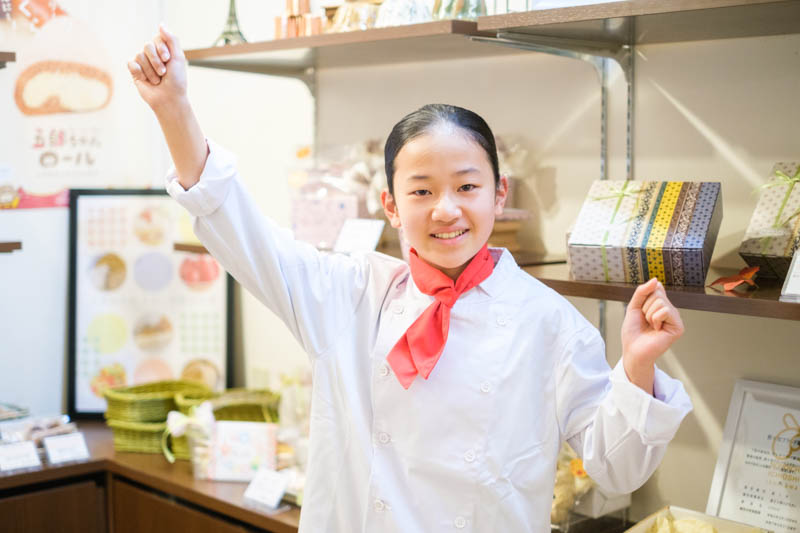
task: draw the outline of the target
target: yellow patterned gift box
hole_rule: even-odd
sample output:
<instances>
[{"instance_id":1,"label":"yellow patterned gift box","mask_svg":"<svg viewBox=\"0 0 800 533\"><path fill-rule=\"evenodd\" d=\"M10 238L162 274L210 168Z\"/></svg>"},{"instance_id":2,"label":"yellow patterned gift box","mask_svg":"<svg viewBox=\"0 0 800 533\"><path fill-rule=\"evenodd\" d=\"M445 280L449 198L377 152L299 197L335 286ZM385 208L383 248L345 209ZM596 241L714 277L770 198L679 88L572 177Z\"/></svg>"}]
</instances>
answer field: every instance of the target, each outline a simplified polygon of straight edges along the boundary
<instances>
[{"instance_id":1,"label":"yellow patterned gift box","mask_svg":"<svg viewBox=\"0 0 800 533\"><path fill-rule=\"evenodd\" d=\"M722 217L721 187L719 182L651 181L621 181L599 180L593 183L568 240L568 251L572 277L577 280L641 283L654 277L669 285L703 286Z\"/></svg>"},{"instance_id":2,"label":"yellow patterned gift box","mask_svg":"<svg viewBox=\"0 0 800 533\"><path fill-rule=\"evenodd\" d=\"M775 163L767 183L760 188L761 193L739 249L739 253L749 266L760 266L758 276L785 279L793 255L800 246L800 163Z\"/></svg>"}]
</instances>

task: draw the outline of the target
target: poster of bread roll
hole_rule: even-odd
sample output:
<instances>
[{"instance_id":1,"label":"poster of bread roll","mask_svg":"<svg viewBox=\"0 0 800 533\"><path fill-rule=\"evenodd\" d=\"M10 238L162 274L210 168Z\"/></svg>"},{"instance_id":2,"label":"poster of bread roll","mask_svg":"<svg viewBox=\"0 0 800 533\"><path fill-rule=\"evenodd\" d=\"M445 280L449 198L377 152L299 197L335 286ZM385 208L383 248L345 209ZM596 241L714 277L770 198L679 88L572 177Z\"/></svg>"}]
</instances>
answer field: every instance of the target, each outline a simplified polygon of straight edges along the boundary
<instances>
[{"instance_id":1,"label":"poster of bread roll","mask_svg":"<svg viewBox=\"0 0 800 533\"><path fill-rule=\"evenodd\" d=\"M225 387L228 376L229 287L227 274L209 254L176 251L173 244L186 241L186 212L161 190L129 190L105 191L95 190L72 190L74 213L70 245L74 252L70 280L74 298L71 303L70 378L72 382L71 413L79 415L101 414L106 408L103 392L110 387L173 379L199 380L217 391Z\"/></svg>"},{"instance_id":2,"label":"poster of bread roll","mask_svg":"<svg viewBox=\"0 0 800 533\"><path fill-rule=\"evenodd\" d=\"M136 102L126 68L127 58L158 25L158 0L146 0L127 4L65 0L3 0L0 4L0 51L14 52L16 58L0 70L0 112L4 127L0 129L0 209L18 209L68 206L65 189L80 187L142 187L154 185L161 180L166 154L165 148L157 142L156 127L132 102Z\"/></svg>"}]
</instances>

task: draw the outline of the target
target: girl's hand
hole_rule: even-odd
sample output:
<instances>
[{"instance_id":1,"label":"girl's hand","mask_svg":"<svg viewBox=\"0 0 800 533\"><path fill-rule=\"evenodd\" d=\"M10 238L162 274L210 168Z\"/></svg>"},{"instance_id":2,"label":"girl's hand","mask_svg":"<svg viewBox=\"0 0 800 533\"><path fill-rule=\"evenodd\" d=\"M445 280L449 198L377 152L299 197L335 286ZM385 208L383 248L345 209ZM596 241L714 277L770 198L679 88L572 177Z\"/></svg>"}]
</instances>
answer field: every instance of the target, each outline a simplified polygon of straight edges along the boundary
<instances>
[{"instance_id":1,"label":"girl's hand","mask_svg":"<svg viewBox=\"0 0 800 533\"><path fill-rule=\"evenodd\" d=\"M186 59L176 37L168 31L161 25L158 33L151 42L145 43L143 50L128 62L128 67L138 91L143 100L156 112L161 108L176 104L186 96L187 83L186 66Z\"/></svg>"},{"instance_id":2,"label":"girl's hand","mask_svg":"<svg viewBox=\"0 0 800 533\"><path fill-rule=\"evenodd\" d=\"M677 309L671 304L661 283L654 278L638 287L628 305L622 327L621 335L623 356L623 365L629 380L651 394L653 393L654 363L684 332L684 326Z\"/></svg>"}]
</instances>

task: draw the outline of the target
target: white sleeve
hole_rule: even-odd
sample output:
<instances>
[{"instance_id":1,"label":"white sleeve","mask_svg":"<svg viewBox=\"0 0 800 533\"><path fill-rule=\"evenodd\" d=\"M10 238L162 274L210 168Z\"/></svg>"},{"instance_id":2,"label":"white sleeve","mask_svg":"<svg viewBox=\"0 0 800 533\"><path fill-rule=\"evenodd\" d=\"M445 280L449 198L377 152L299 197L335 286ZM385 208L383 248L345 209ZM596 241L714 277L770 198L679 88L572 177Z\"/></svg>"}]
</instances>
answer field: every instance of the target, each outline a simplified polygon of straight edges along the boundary
<instances>
[{"instance_id":1,"label":"white sleeve","mask_svg":"<svg viewBox=\"0 0 800 533\"><path fill-rule=\"evenodd\" d=\"M682 420L692 410L692 404L681 383L656 368L655 372L654 397L628 381L621 359L612 371L606 362L604 344L595 328L583 328L567 342L557 374L557 415L562 436L582 458L585 470L598 485L609 492L626 493L634 491L647 481L663 459L666 447L677 431Z\"/></svg>"},{"instance_id":2,"label":"white sleeve","mask_svg":"<svg viewBox=\"0 0 800 533\"><path fill-rule=\"evenodd\" d=\"M187 191L178 181L174 167L167 173L167 192L194 217L194 231L211 255L243 286L282 319L311 357L323 355L335 342L352 320L355 308L364 292L368 267L342 254L322 254L311 245L296 241L289 230L280 228L271 220L263 216L239 180L235 156L208 140L210 153L198 182Z\"/></svg>"}]
</instances>

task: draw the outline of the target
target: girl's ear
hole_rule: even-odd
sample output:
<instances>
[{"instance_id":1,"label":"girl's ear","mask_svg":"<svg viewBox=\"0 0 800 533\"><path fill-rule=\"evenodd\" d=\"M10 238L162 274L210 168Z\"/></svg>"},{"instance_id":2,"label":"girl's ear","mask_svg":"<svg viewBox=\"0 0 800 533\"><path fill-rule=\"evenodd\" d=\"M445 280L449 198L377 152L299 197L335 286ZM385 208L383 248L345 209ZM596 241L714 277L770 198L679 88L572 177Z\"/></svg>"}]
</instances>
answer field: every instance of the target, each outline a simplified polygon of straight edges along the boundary
<instances>
[{"instance_id":1,"label":"girl's ear","mask_svg":"<svg viewBox=\"0 0 800 533\"><path fill-rule=\"evenodd\" d=\"M392 227L396 228L400 228L401 224L397 206L393 197L389 192L387 188L381 191L381 202L386 216L389 220Z\"/></svg>"},{"instance_id":2,"label":"girl's ear","mask_svg":"<svg viewBox=\"0 0 800 533\"><path fill-rule=\"evenodd\" d=\"M500 180L496 188L495 197L495 215L498 216L503 213L503 209L505 205L508 193L508 179L505 175L501 175Z\"/></svg>"}]
</instances>

